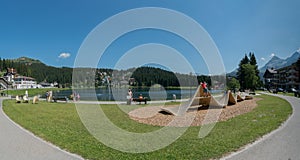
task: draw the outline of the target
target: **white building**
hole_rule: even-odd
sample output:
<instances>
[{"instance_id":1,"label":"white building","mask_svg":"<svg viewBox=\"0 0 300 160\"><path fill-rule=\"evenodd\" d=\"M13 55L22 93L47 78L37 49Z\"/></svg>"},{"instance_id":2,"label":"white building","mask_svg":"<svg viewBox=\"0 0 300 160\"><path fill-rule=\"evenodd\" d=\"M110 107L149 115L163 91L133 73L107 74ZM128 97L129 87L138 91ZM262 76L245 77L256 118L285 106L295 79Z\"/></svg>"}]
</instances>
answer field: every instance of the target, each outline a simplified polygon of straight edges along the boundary
<instances>
[{"instance_id":1,"label":"white building","mask_svg":"<svg viewBox=\"0 0 300 160\"><path fill-rule=\"evenodd\" d=\"M19 77L15 77L13 83L13 88L18 89L34 88L40 88L34 78L30 77L22 76L17 76Z\"/></svg>"}]
</instances>

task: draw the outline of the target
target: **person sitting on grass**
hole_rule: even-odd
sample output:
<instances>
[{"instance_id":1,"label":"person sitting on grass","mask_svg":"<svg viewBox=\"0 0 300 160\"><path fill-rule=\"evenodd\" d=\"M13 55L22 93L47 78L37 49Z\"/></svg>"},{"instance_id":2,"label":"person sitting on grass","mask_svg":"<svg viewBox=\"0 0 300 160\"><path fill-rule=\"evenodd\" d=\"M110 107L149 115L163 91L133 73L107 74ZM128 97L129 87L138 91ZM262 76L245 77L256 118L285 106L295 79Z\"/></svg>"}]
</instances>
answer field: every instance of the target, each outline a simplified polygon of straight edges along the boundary
<instances>
[{"instance_id":1,"label":"person sitting on grass","mask_svg":"<svg viewBox=\"0 0 300 160\"><path fill-rule=\"evenodd\" d=\"M139 99L143 99L143 97L141 93L139 96Z\"/></svg>"},{"instance_id":2,"label":"person sitting on grass","mask_svg":"<svg viewBox=\"0 0 300 160\"><path fill-rule=\"evenodd\" d=\"M139 96L139 104L141 104L141 102L143 99L143 97L141 93Z\"/></svg>"}]
</instances>

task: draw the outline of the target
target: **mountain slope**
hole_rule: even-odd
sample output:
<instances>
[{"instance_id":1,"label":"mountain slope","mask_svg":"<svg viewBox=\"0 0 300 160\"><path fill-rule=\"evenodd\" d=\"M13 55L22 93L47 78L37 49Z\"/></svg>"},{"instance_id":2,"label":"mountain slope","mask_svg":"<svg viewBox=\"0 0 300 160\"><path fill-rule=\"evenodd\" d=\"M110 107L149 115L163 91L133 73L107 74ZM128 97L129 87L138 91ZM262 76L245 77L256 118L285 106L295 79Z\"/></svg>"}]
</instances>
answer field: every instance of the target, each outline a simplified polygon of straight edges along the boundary
<instances>
[{"instance_id":1,"label":"mountain slope","mask_svg":"<svg viewBox=\"0 0 300 160\"><path fill-rule=\"evenodd\" d=\"M11 61L18 63L24 63L28 65L35 63L44 64L39 60L38 60L26 57L19 57L21 58L14 59Z\"/></svg>"},{"instance_id":2,"label":"mountain slope","mask_svg":"<svg viewBox=\"0 0 300 160\"><path fill-rule=\"evenodd\" d=\"M300 53L296 51L293 55L285 59L282 59L276 56L275 56L264 66L259 69L261 74L265 72L267 68L272 68L277 69L285 67L290 65L296 62L300 57Z\"/></svg>"}]
</instances>

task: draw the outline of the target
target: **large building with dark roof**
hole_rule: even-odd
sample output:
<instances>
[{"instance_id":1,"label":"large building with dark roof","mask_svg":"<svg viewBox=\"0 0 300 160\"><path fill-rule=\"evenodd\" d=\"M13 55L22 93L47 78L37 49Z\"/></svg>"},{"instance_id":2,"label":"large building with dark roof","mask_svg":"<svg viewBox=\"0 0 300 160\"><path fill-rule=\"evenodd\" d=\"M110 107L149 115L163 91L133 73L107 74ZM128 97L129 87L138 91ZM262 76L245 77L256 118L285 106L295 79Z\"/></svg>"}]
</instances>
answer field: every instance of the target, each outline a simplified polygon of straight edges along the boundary
<instances>
[{"instance_id":1,"label":"large building with dark roof","mask_svg":"<svg viewBox=\"0 0 300 160\"><path fill-rule=\"evenodd\" d=\"M264 83L267 89L268 89L272 88L277 85L278 81L277 72L275 69L271 68L272 69L266 69L266 70L263 76L264 80Z\"/></svg>"},{"instance_id":2,"label":"large building with dark roof","mask_svg":"<svg viewBox=\"0 0 300 160\"><path fill-rule=\"evenodd\" d=\"M293 63L292 65L285 67L277 69L276 70L272 68L270 69L266 69L266 70L263 77L264 77L264 83L267 89L282 88L286 90L288 90L292 88L300 89L300 72L299 74L300 69L298 65L297 67L297 63Z\"/></svg>"}]
</instances>

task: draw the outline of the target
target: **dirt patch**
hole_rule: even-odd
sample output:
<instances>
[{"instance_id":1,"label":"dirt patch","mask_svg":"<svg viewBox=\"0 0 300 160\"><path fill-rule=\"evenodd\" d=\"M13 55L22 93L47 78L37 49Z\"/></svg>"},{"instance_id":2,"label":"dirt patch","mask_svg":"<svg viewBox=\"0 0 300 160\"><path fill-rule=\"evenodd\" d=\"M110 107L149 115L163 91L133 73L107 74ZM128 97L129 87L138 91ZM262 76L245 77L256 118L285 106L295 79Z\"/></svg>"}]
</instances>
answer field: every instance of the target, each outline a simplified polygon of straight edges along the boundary
<instances>
[{"instance_id":1,"label":"dirt patch","mask_svg":"<svg viewBox=\"0 0 300 160\"><path fill-rule=\"evenodd\" d=\"M230 105L225 108L213 108L203 107L191 109L185 114L181 116L177 116L171 115L165 112L162 112L159 106L152 106L139 108L134 110L129 113L130 118L141 123L157 126L180 126L178 127L187 126L198 126L218 121L225 121L236 116L252 111L257 105L257 101L262 99L260 98L255 98L251 100L246 100L238 103L234 105ZM167 107L172 107L171 105Z\"/></svg>"}]
</instances>

